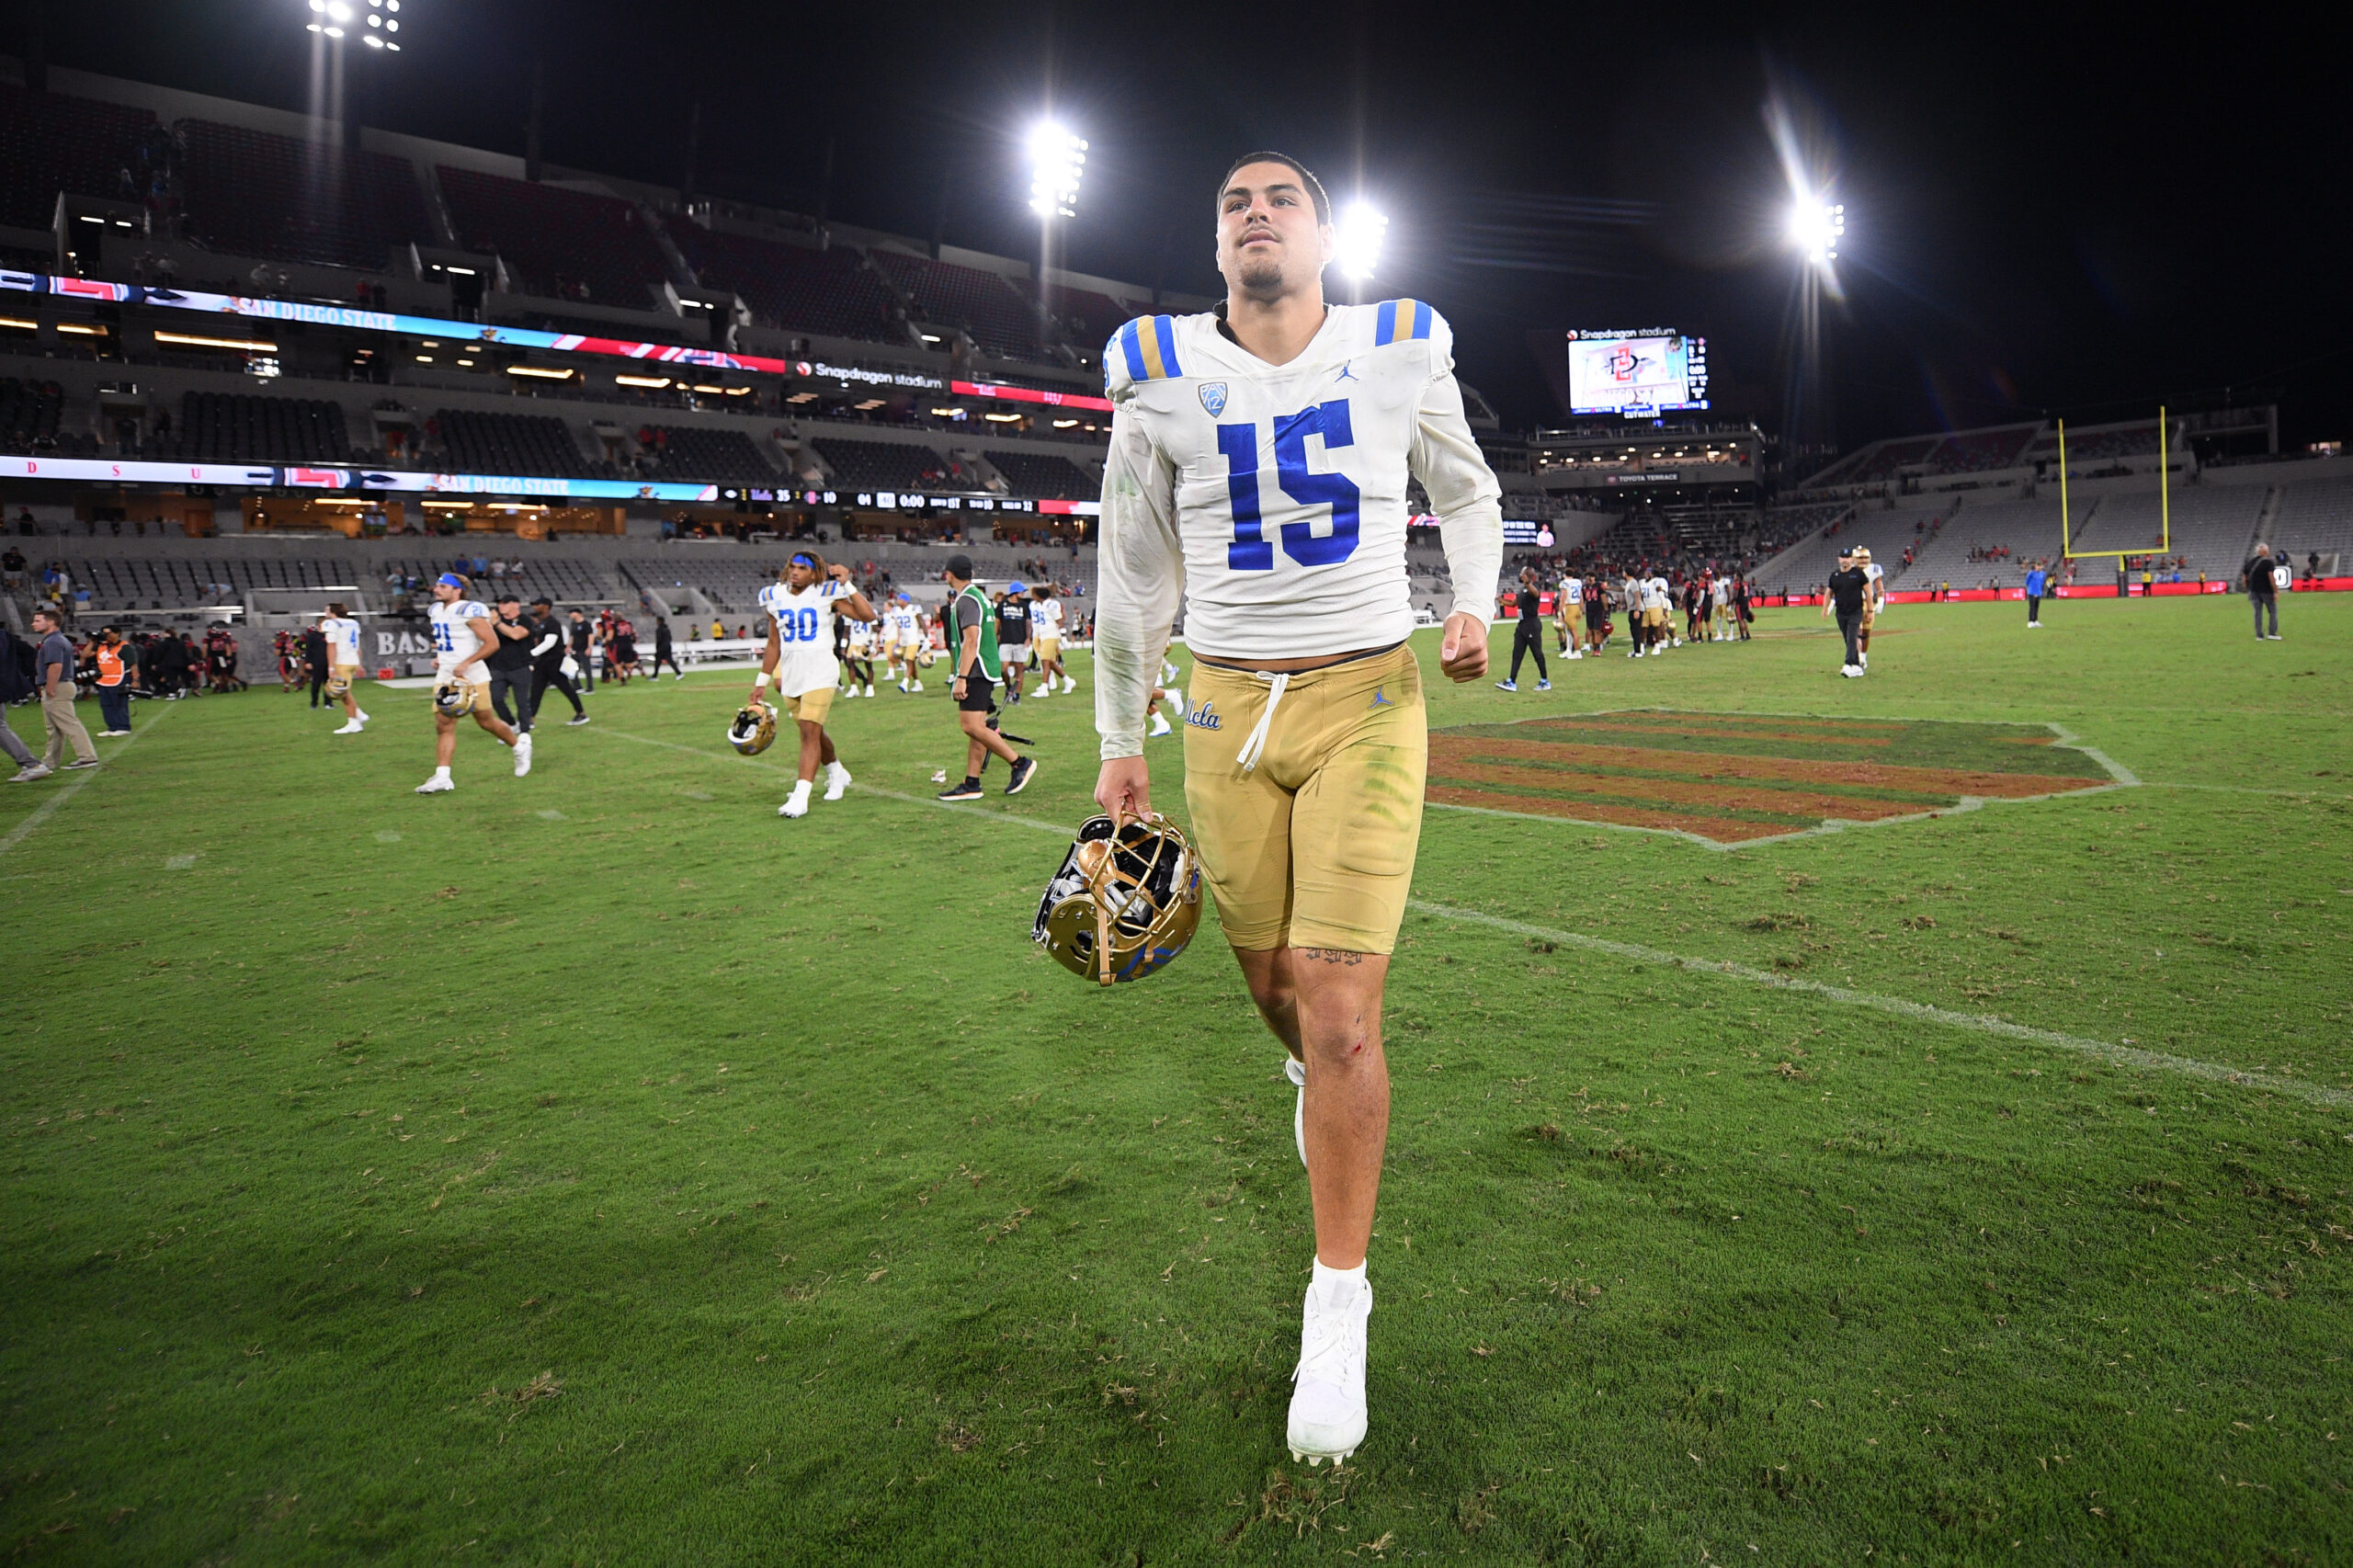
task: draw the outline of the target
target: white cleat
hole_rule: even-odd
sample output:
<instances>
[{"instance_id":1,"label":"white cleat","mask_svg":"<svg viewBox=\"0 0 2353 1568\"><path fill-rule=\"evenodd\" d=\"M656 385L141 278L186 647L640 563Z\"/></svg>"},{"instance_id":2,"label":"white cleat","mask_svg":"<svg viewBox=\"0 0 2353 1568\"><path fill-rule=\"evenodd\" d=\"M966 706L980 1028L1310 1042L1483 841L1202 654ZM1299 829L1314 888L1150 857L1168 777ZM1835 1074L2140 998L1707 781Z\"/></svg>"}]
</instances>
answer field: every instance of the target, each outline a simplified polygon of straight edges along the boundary
<instances>
[{"instance_id":1,"label":"white cleat","mask_svg":"<svg viewBox=\"0 0 2353 1568\"><path fill-rule=\"evenodd\" d=\"M454 782L450 778L437 775L416 788L415 793L426 794L454 790Z\"/></svg>"},{"instance_id":2,"label":"white cleat","mask_svg":"<svg viewBox=\"0 0 2353 1568\"><path fill-rule=\"evenodd\" d=\"M864 687L862 695L867 698L872 698L876 695L873 686L870 683Z\"/></svg>"},{"instance_id":3,"label":"white cleat","mask_svg":"<svg viewBox=\"0 0 2353 1568\"><path fill-rule=\"evenodd\" d=\"M370 722L371 717L364 710L358 711L356 716L357 722L363 725Z\"/></svg>"},{"instance_id":4,"label":"white cleat","mask_svg":"<svg viewBox=\"0 0 2353 1568\"><path fill-rule=\"evenodd\" d=\"M1303 1167L1308 1164L1304 1144L1303 1112L1305 1074L1303 1065L1298 1059L1286 1055L1284 1065L1284 1076L1298 1091L1295 1103L1294 1131L1299 1154Z\"/></svg>"},{"instance_id":5,"label":"white cleat","mask_svg":"<svg viewBox=\"0 0 2353 1568\"><path fill-rule=\"evenodd\" d=\"M518 778L526 776L530 772L532 764L532 736L529 731L518 733L514 748L514 775Z\"/></svg>"},{"instance_id":6,"label":"white cleat","mask_svg":"<svg viewBox=\"0 0 2353 1568\"><path fill-rule=\"evenodd\" d=\"M826 767L826 785L823 799L828 801L837 801L844 798L847 790L853 780L851 775L846 767L837 762Z\"/></svg>"},{"instance_id":7,"label":"white cleat","mask_svg":"<svg viewBox=\"0 0 2353 1568\"><path fill-rule=\"evenodd\" d=\"M1165 735L1173 733L1173 729L1164 713L1155 711L1152 715L1152 726L1148 733L1148 738Z\"/></svg>"},{"instance_id":8,"label":"white cleat","mask_svg":"<svg viewBox=\"0 0 2353 1568\"><path fill-rule=\"evenodd\" d=\"M922 694L925 689L923 683L918 679L912 683L910 689L912 694Z\"/></svg>"},{"instance_id":9,"label":"white cleat","mask_svg":"<svg viewBox=\"0 0 2353 1568\"><path fill-rule=\"evenodd\" d=\"M355 719L347 722L332 733L335 734L350 734L362 733L364 729L364 724Z\"/></svg>"},{"instance_id":10,"label":"white cleat","mask_svg":"<svg viewBox=\"0 0 2353 1568\"><path fill-rule=\"evenodd\" d=\"M1050 681L1034 694L1037 699L1043 699L1051 698L1054 693L1054 687L1052 683Z\"/></svg>"},{"instance_id":11,"label":"white cleat","mask_svg":"<svg viewBox=\"0 0 2353 1568\"><path fill-rule=\"evenodd\" d=\"M781 817L797 819L807 815L809 809L809 791L803 787L795 790L784 803L779 806L779 813Z\"/></svg>"},{"instance_id":12,"label":"white cleat","mask_svg":"<svg viewBox=\"0 0 2353 1568\"><path fill-rule=\"evenodd\" d=\"M1303 1309L1302 1351L1287 1422L1287 1443L1294 1460L1305 1459L1313 1468L1327 1458L1336 1465L1351 1457L1364 1442L1368 1426L1365 1378L1369 1315L1373 1302L1370 1283L1357 1284L1349 1300L1336 1303L1324 1302L1311 1284Z\"/></svg>"},{"instance_id":13,"label":"white cleat","mask_svg":"<svg viewBox=\"0 0 2353 1568\"><path fill-rule=\"evenodd\" d=\"M1074 678L1065 676L1063 685L1063 694L1068 695L1074 692L1075 687Z\"/></svg>"}]
</instances>

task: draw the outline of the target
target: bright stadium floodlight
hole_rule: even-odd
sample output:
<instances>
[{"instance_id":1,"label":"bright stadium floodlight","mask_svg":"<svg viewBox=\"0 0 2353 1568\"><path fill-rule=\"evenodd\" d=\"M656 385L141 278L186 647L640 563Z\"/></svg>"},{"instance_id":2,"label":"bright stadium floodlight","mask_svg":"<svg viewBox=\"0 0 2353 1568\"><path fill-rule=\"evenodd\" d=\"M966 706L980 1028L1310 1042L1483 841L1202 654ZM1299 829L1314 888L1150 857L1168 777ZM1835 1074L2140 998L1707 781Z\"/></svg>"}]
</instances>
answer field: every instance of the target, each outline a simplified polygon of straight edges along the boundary
<instances>
[{"instance_id":1,"label":"bright stadium floodlight","mask_svg":"<svg viewBox=\"0 0 2353 1568\"><path fill-rule=\"evenodd\" d=\"M1827 203L1811 196L1801 196L1791 211L1789 229L1790 241L1814 267L1825 267L1837 258L1837 246L1845 233L1844 204Z\"/></svg>"},{"instance_id":2,"label":"bright stadium floodlight","mask_svg":"<svg viewBox=\"0 0 2353 1568\"><path fill-rule=\"evenodd\" d=\"M1345 277L1359 282L1372 278L1381 255L1389 223L1389 218L1364 200L1356 201L1340 213L1335 233L1335 264Z\"/></svg>"},{"instance_id":3,"label":"bright stadium floodlight","mask_svg":"<svg viewBox=\"0 0 2353 1568\"><path fill-rule=\"evenodd\" d=\"M1089 142L1053 122L1045 122L1031 131L1028 143L1032 176L1029 209L1042 220L1074 217Z\"/></svg>"}]
</instances>

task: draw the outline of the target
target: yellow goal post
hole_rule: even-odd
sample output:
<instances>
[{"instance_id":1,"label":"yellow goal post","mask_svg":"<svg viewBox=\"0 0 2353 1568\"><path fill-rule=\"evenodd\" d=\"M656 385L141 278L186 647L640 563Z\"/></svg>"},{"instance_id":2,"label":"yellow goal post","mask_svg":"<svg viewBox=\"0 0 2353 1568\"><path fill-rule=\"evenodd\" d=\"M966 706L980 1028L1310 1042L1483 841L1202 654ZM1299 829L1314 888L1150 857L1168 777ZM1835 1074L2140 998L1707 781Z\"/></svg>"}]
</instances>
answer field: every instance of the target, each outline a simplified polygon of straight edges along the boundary
<instances>
[{"instance_id":1,"label":"yellow goal post","mask_svg":"<svg viewBox=\"0 0 2353 1568\"><path fill-rule=\"evenodd\" d=\"M2160 404L2157 420L2161 531L2161 540L2155 545L2113 550L2077 551L2072 547L2072 519L2069 500L2064 418L2057 421L2063 529L2063 559L2122 558L2170 554L2169 496L2170 443L2165 407Z\"/></svg>"}]
</instances>

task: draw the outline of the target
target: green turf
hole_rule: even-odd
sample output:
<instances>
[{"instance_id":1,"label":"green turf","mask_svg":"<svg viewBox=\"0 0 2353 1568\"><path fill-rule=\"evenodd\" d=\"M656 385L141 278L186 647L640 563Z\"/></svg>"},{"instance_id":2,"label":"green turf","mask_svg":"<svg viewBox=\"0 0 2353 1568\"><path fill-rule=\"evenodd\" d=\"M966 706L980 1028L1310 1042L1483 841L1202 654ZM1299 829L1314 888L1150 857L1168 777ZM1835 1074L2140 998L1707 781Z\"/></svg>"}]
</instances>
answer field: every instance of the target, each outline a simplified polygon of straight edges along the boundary
<instances>
[{"instance_id":1,"label":"green turf","mask_svg":"<svg viewBox=\"0 0 2353 1568\"><path fill-rule=\"evenodd\" d=\"M24 1562L1228 1562L2316 1563L2353 1557L2353 1324L2346 1274L2353 1189L2353 597L2294 598L2282 644L2253 642L2239 600L2055 604L2033 634L2015 605L1899 608L1857 683L1811 612L1768 612L1756 643L1553 667L1553 692L1435 691L1436 725L1640 710L2060 724L2147 785L1727 850L1601 827L1432 811L1389 1000L1395 1125L1372 1267L1371 1439L1341 1473L1293 1466L1280 1439L1310 1242L1287 1088L1213 928L1164 975L1099 994L1029 946L1032 904L1092 787L1089 701L1022 707L1046 767L1030 792L959 811L863 790L794 824L775 817L790 770L724 750L734 676L597 692L592 727L547 730L529 780L470 733L453 796L415 797L430 756L422 695L369 688L377 725L355 741L275 692L153 707L99 773L5 850L16 1018L0 1058L7 1155L0 1214L0 1539ZM938 681L926 698L841 704L835 730L861 783L920 799L961 757ZM1529 934L1580 935L2224 1066L2230 1084ZM64 778L0 795L0 837L65 788ZM1180 803L1175 740L1153 742L1161 805Z\"/></svg>"}]
</instances>

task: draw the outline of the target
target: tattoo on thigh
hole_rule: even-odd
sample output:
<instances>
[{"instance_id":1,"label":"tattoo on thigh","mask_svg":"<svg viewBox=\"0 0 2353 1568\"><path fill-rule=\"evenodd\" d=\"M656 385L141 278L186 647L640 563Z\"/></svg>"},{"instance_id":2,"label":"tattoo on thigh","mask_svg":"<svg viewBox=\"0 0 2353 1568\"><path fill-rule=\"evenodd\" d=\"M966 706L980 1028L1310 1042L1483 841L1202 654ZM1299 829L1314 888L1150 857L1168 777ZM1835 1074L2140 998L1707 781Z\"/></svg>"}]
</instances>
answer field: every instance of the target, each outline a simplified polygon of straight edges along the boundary
<instances>
[{"instance_id":1,"label":"tattoo on thigh","mask_svg":"<svg viewBox=\"0 0 2353 1568\"><path fill-rule=\"evenodd\" d=\"M1362 962L1367 955L1351 950L1320 949L1296 949L1293 955L1309 961L1353 967Z\"/></svg>"}]
</instances>

